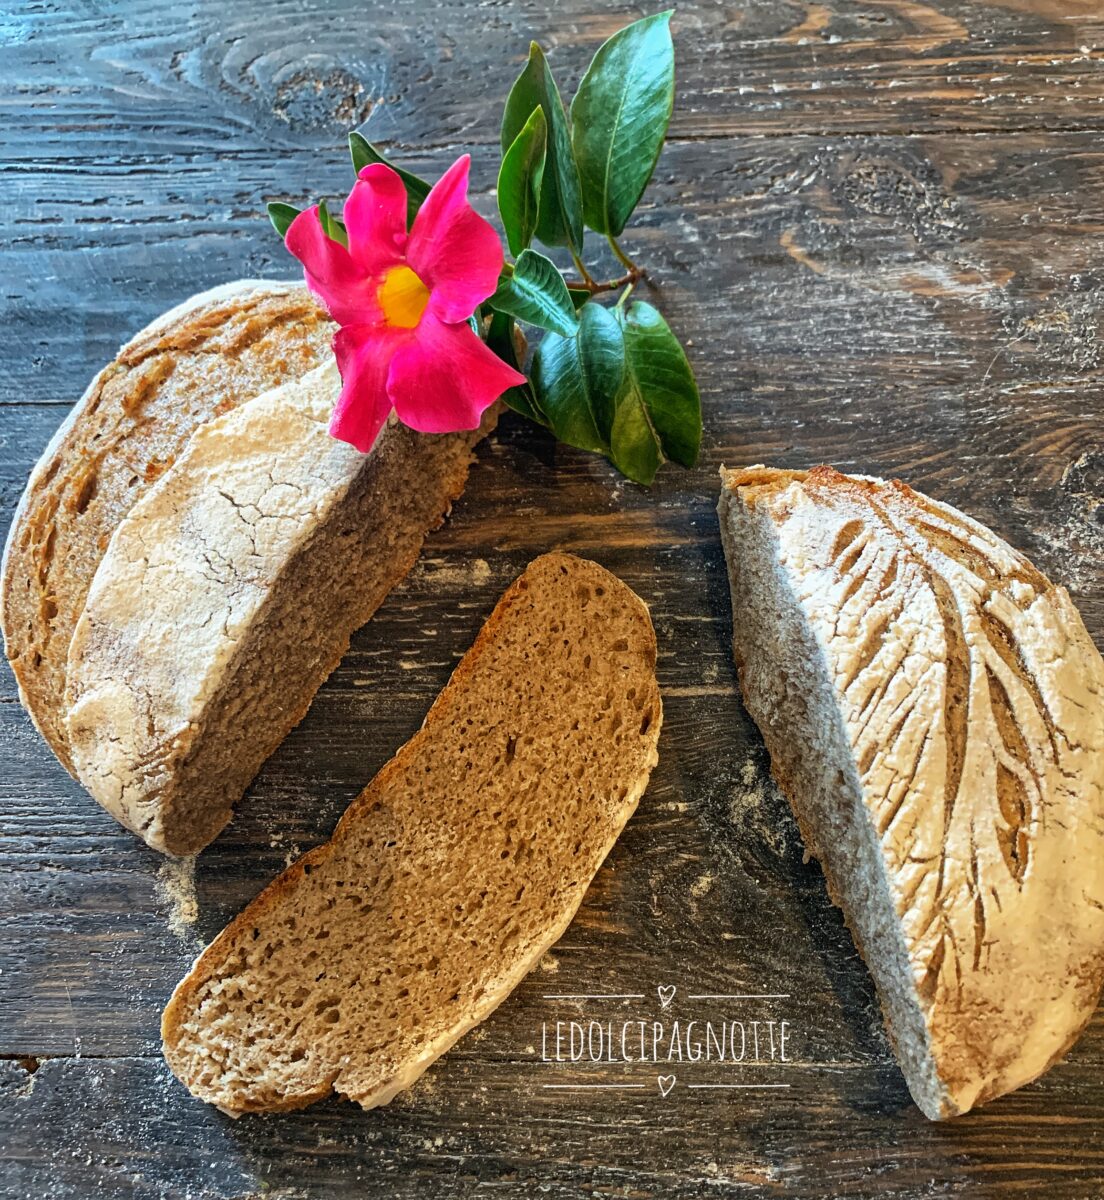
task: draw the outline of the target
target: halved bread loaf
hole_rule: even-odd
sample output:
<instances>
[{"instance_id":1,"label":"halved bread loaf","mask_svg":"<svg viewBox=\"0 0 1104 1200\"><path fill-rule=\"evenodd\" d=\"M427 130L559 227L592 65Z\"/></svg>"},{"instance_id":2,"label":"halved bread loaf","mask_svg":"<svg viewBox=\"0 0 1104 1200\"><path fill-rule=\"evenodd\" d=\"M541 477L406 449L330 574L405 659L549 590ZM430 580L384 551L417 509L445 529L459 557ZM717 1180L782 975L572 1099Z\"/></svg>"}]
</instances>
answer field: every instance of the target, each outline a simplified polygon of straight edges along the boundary
<instances>
[{"instance_id":1,"label":"halved bread loaf","mask_svg":"<svg viewBox=\"0 0 1104 1200\"><path fill-rule=\"evenodd\" d=\"M170 1067L195 1095L231 1113L297 1108L337 1091L367 1108L386 1103L500 1003L569 924L589 884L639 800L656 760L662 706L655 676L656 644L646 607L625 585L597 565L561 553L536 559L505 594L418 731L347 810L330 841L307 854L279 877L212 943L174 993L163 1017L164 1051Z\"/></svg>"},{"instance_id":2,"label":"halved bread loaf","mask_svg":"<svg viewBox=\"0 0 1104 1200\"><path fill-rule=\"evenodd\" d=\"M1067 1051L1095 1009L1104 976L1104 664L1064 589L1050 584L1025 558L977 522L894 481L847 477L825 466L805 472L761 468L722 472L720 523L732 584L735 653L744 697L771 753L773 771L792 805L809 851L821 859L832 898L839 904L878 989L891 1039L916 1104L932 1119L953 1116L1035 1078Z\"/></svg>"},{"instance_id":3,"label":"halved bread loaf","mask_svg":"<svg viewBox=\"0 0 1104 1200\"><path fill-rule=\"evenodd\" d=\"M68 744L75 773L95 799L154 848L174 854L192 854L213 840L260 766L304 715L318 687L338 663L352 637L414 563L426 533L439 524L466 482L472 447L495 423L498 409L489 409L481 430L445 435L420 435L391 419L367 456L329 436L326 425L342 383L333 362L252 400L199 427L172 465L118 525L96 573L69 645L66 694Z\"/></svg>"},{"instance_id":4,"label":"halved bread loaf","mask_svg":"<svg viewBox=\"0 0 1104 1200\"><path fill-rule=\"evenodd\" d=\"M280 383L299 376L327 361L334 326L302 284L245 280L202 293L169 312L135 336L94 380L46 449L31 476L9 532L0 584L0 615L6 648L26 709L62 763L71 770L64 699L69 642L97 567L117 524L175 458L199 425Z\"/></svg>"}]
</instances>

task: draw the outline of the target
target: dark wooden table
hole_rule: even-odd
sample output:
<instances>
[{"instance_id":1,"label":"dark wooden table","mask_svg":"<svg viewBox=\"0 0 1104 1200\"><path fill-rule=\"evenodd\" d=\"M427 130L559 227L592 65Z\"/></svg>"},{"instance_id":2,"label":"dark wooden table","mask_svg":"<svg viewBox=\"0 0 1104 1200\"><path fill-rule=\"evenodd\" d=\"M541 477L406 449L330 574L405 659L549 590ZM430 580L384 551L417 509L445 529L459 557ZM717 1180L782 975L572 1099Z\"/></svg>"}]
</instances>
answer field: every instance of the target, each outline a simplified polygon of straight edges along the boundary
<instances>
[{"instance_id":1,"label":"dark wooden table","mask_svg":"<svg viewBox=\"0 0 1104 1200\"><path fill-rule=\"evenodd\" d=\"M1104 340L1104 7L1099 0L705 0L681 5L676 21L680 81L671 138L627 246L654 268L664 311L690 342L706 409L705 449L696 471L666 470L651 492L624 483L599 459L561 448L513 416L481 451L464 498L253 787L233 824L193 867L174 868L119 829L55 763L18 705L10 673L0 679L1 1146L5 1197L415 1197L424 1196L1104 1197L1104 1024L1099 1015L1068 1059L1037 1083L953 1124L931 1125L913 1108L886 1044L869 979L767 773L764 749L737 699L714 505L719 464L816 464L899 476L989 523L1070 588L1099 644L1104 637ZM290 857L327 837L343 807L415 728L504 586L533 555L555 546L592 556L621 575L652 606L666 710L659 767L638 812L564 939L492 1018L386 1109L369 1113L335 1100L299 1114L233 1121L187 1097L159 1056L159 1010L193 955ZM357 123L431 177L471 149L477 206L491 214L497 123L508 82L536 36L571 87L599 41L641 10L625 4L442 0L57 3L0 6L0 490L5 526L33 461L87 380L129 334L172 303L224 279L294 273L263 215L265 199L345 191L344 131ZM652 1068L552 1067L540 1063L542 1023L602 1016L653 1019L661 984L679 988L666 1016L788 1020L790 1062L726 1068L673 1065L678 1083L663 1100ZM553 1091L552 1081L641 1081L638 1090ZM789 1083L786 1089L713 1091L688 1085L722 1079ZM692 1002L690 993L783 993L784 1001ZM546 999L553 994L630 992L645 998L621 1003Z\"/></svg>"}]
</instances>

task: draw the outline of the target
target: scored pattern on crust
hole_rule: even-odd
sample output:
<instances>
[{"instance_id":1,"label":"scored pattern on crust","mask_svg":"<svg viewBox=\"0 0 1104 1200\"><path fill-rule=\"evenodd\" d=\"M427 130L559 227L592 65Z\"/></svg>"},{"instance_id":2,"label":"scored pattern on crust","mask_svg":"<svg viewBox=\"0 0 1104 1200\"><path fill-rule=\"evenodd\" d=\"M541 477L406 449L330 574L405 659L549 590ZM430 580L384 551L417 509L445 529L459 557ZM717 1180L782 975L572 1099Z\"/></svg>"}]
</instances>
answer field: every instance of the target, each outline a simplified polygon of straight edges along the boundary
<instances>
[{"instance_id":1,"label":"scored pattern on crust","mask_svg":"<svg viewBox=\"0 0 1104 1200\"><path fill-rule=\"evenodd\" d=\"M781 563L824 652L870 817L880 841L892 896L905 936L914 982L945 1077L976 1078L979 1064L996 1076L993 1090L1007 1090L1000 1071L1036 1075L1061 1048L1054 1042L1090 1012L1100 985L1104 904L1104 665L1064 589L1054 587L1026 559L981 524L898 483L848 477L824 466L805 473L747 474L746 502L767 505L776 525ZM1029 980L1024 1001L1006 994L1016 978Z\"/></svg>"}]
</instances>

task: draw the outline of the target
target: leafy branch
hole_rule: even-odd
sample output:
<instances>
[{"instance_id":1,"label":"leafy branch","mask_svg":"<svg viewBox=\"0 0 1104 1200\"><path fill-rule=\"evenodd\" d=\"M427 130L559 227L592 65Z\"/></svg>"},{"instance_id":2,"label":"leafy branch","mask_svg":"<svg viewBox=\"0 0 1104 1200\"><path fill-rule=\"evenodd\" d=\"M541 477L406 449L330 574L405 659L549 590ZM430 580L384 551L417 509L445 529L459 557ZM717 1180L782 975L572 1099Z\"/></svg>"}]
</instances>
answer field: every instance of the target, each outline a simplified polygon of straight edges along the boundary
<instances>
[{"instance_id":1,"label":"leafy branch","mask_svg":"<svg viewBox=\"0 0 1104 1200\"><path fill-rule=\"evenodd\" d=\"M533 42L525 65L508 94L501 125L502 158L497 181L497 202L510 253L495 292L482 307L481 332L494 352L519 370L518 346L538 340L527 369L528 385L511 389L504 399L519 414L550 429L561 442L606 455L626 477L649 485L665 460L692 467L699 452L702 428L699 391L685 351L657 309L632 295L649 274L618 242L654 173L666 136L674 101L674 53L668 11L633 22L598 48L567 110L544 51ZM595 279L584 260L586 230L603 236L624 273L610 280ZM406 185L409 224L430 190L428 182L391 164ZM348 139L355 171L385 157L358 132ZM565 248L578 276L572 280L532 243ZM271 204L270 218L282 237L298 212L290 204ZM341 242L346 231L322 205L319 212L327 235ZM515 336L518 324L540 331L538 338ZM601 302L617 293L614 305Z\"/></svg>"}]
</instances>

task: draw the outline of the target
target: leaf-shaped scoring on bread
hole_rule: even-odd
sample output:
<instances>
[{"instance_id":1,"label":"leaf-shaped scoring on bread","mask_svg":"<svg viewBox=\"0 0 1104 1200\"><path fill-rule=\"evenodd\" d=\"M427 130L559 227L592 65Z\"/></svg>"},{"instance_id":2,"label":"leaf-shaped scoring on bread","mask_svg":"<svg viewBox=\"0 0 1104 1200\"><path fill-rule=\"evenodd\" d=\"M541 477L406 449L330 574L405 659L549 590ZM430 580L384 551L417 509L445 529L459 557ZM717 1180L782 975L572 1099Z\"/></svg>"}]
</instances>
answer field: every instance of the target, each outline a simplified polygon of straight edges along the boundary
<instances>
[{"instance_id":1,"label":"leaf-shaped scoring on bread","mask_svg":"<svg viewBox=\"0 0 1104 1200\"><path fill-rule=\"evenodd\" d=\"M982 526L900 484L851 479L827 468L816 468L806 476L803 489L811 513L823 505L833 510L832 539L809 584L825 616L821 632L843 701L864 793L880 806L875 817L888 861L910 882L897 901L905 921L923 915L911 934L929 950L919 992L930 1000L940 986L951 986L965 963L977 970L985 964L991 916L1011 889L1021 890L1032 873L1035 840L1044 832L1054 791L1062 788L1071 743L1052 707L1063 698L1053 667L1058 652L1081 628L1063 590L1054 588L1025 558ZM972 915L972 928L963 928L962 912Z\"/></svg>"}]
</instances>

